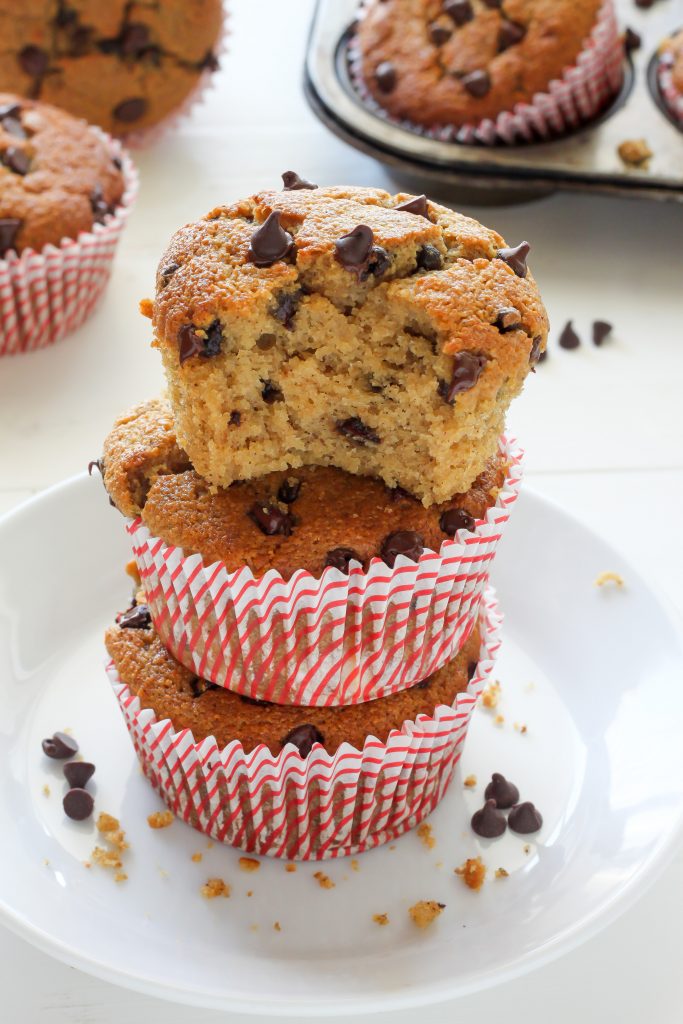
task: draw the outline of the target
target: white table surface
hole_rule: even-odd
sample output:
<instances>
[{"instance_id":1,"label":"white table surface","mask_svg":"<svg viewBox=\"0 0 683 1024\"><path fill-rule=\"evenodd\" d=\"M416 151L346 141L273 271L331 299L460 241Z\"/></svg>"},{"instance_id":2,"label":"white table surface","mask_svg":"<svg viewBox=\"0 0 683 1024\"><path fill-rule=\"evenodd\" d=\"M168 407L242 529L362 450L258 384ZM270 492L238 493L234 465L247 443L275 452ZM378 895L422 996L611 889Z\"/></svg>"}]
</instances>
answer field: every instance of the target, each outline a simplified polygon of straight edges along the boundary
<instances>
[{"instance_id":1,"label":"white table surface","mask_svg":"<svg viewBox=\"0 0 683 1024\"><path fill-rule=\"evenodd\" d=\"M460 207L500 230L511 244L528 237L533 247L531 261L554 324L552 351L511 411L510 424L526 447L528 483L604 534L682 610L683 547L655 524L666 514L680 523L683 494L683 438L680 391L683 374L683 208L677 205L563 195L514 207ZM313 0L232 0L230 52L207 100L175 134L137 157L141 178L139 199L120 248L110 287L96 315L75 335L53 349L0 361L0 514L46 486L79 471L100 452L101 441L117 412L161 389L161 363L149 346L150 326L137 312L137 300L152 293L156 262L173 229L218 204L263 187L279 187L281 171L293 168L316 182L390 185L385 168L334 139L309 112L300 89L302 59ZM450 1004L418 1012L423 1024L457 1020L497 1024L503 1011L511 1024L542 1018L565 1024L578 1019L638 1024L647 1019L663 1023L683 1020L683 853L679 855L639 904L603 933L561 960L522 979ZM171 1005L112 986L57 963L0 928L0 1022L30 1024L119 1024L205 1024L227 1017ZM570 316L585 339L592 318L614 322L615 338L599 350L588 344L573 353L558 349L556 335ZM417 1018L413 1011L390 1016L396 1024ZM646 552L641 545L644 531L650 534Z\"/></svg>"}]
</instances>

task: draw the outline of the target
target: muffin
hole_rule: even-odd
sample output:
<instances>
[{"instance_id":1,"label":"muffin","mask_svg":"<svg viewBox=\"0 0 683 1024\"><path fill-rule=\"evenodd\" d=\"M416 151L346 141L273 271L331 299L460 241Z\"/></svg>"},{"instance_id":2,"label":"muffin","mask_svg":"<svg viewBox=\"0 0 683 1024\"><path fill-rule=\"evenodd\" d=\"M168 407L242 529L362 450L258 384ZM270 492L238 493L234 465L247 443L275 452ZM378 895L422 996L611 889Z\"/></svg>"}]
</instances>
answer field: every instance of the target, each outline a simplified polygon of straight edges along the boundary
<instances>
[{"instance_id":1,"label":"muffin","mask_svg":"<svg viewBox=\"0 0 683 1024\"><path fill-rule=\"evenodd\" d=\"M155 343L162 355L179 442L199 474L216 487L308 465L333 466L352 474L380 478L390 487L400 486L429 506L466 492L496 452L507 408L545 347L549 323L527 262L528 242L507 246L501 235L424 198L361 188L318 188L285 176L287 183L282 192L265 192L214 211L175 234L159 266L155 301L141 306L153 319Z\"/></svg>"},{"instance_id":2,"label":"muffin","mask_svg":"<svg viewBox=\"0 0 683 1024\"><path fill-rule=\"evenodd\" d=\"M661 95L667 110L679 127L683 126L683 29L663 42L659 50L659 59L657 67L657 77Z\"/></svg>"},{"instance_id":3,"label":"muffin","mask_svg":"<svg viewBox=\"0 0 683 1024\"><path fill-rule=\"evenodd\" d=\"M0 29L4 43L0 66L0 87L55 104L117 136L148 129L182 106L206 74L217 67L215 52L222 25L221 0L164 0L164 4L132 4L123 0L73 0L47 4L39 0L24 0L20 18L15 11L0 13Z\"/></svg>"}]
</instances>

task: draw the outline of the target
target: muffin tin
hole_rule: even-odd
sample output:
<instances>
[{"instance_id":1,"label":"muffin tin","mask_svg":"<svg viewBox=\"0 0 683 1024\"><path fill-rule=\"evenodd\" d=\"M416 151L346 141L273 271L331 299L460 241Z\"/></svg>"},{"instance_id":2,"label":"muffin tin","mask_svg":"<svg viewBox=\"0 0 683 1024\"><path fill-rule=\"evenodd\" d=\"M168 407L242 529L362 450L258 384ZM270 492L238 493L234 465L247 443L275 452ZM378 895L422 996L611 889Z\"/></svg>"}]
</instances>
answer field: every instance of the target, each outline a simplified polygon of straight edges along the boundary
<instances>
[{"instance_id":1,"label":"muffin tin","mask_svg":"<svg viewBox=\"0 0 683 1024\"><path fill-rule=\"evenodd\" d=\"M401 180L428 181L442 191L468 191L480 201L523 199L565 189L683 201L683 135L662 106L656 83L656 52L662 40L679 28L680 10L673 0L660 0L649 10L637 9L634 0L615 0L621 28L628 26L641 35L642 47L625 57L623 87L611 104L597 119L559 139L515 145L471 145L437 140L390 123L363 103L351 82L348 69L348 48L353 35L359 0L318 0L306 53L304 87L309 104L326 126L343 140L387 165ZM646 166L626 167L616 151L623 141L644 138L653 154Z\"/></svg>"}]
</instances>

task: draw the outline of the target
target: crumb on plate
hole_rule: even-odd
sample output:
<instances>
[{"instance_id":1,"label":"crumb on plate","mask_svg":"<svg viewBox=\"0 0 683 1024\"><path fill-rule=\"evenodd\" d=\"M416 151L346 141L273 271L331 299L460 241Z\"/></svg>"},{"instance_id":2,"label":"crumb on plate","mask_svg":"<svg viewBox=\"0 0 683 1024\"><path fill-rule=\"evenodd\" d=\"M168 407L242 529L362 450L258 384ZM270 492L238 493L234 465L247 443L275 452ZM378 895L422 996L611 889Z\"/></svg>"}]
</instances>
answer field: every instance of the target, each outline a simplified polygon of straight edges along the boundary
<instances>
[{"instance_id":1,"label":"crumb on plate","mask_svg":"<svg viewBox=\"0 0 683 1024\"><path fill-rule=\"evenodd\" d=\"M455 869L455 874L461 877L466 886L474 891L480 890L484 882L486 871L486 867L480 857L469 858L459 867Z\"/></svg>"},{"instance_id":2,"label":"crumb on plate","mask_svg":"<svg viewBox=\"0 0 683 1024\"><path fill-rule=\"evenodd\" d=\"M49 797L51 793L51 792L50 788L48 784L45 784L42 788L42 792L45 797Z\"/></svg>"},{"instance_id":3,"label":"crumb on plate","mask_svg":"<svg viewBox=\"0 0 683 1024\"><path fill-rule=\"evenodd\" d=\"M279 921L275 921L273 925L273 929L277 932L281 932L282 930L281 926Z\"/></svg>"},{"instance_id":4,"label":"crumb on plate","mask_svg":"<svg viewBox=\"0 0 683 1024\"><path fill-rule=\"evenodd\" d=\"M335 887L335 883L322 871L315 872L313 877L316 879L321 888L327 889L331 889Z\"/></svg>"},{"instance_id":5,"label":"crumb on plate","mask_svg":"<svg viewBox=\"0 0 683 1024\"><path fill-rule=\"evenodd\" d=\"M495 872L495 878L505 878L509 877L509 873L504 867L498 867Z\"/></svg>"},{"instance_id":6,"label":"crumb on plate","mask_svg":"<svg viewBox=\"0 0 683 1024\"><path fill-rule=\"evenodd\" d=\"M149 827L155 830L167 828L173 823L174 816L170 810L166 810L162 811L158 811L148 815L147 820Z\"/></svg>"},{"instance_id":7,"label":"crumb on plate","mask_svg":"<svg viewBox=\"0 0 683 1024\"><path fill-rule=\"evenodd\" d=\"M417 834L424 846L428 849L433 849L436 844L436 840L431 827L428 823L424 822L417 828Z\"/></svg>"},{"instance_id":8,"label":"crumb on plate","mask_svg":"<svg viewBox=\"0 0 683 1024\"><path fill-rule=\"evenodd\" d=\"M378 914L373 914L372 919L377 925L381 926L385 926L389 924L389 919L388 914L384 913L376 913Z\"/></svg>"},{"instance_id":9,"label":"crumb on plate","mask_svg":"<svg viewBox=\"0 0 683 1024\"><path fill-rule=\"evenodd\" d=\"M123 871L117 871L114 877L114 881L117 883L120 883L128 879L128 875Z\"/></svg>"},{"instance_id":10,"label":"crumb on plate","mask_svg":"<svg viewBox=\"0 0 683 1024\"><path fill-rule=\"evenodd\" d=\"M624 586L625 581L621 575L613 571L602 571L596 578L594 582L594 586L601 587L608 583L614 583L616 587L620 588Z\"/></svg>"},{"instance_id":11,"label":"crumb on plate","mask_svg":"<svg viewBox=\"0 0 683 1024\"><path fill-rule=\"evenodd\" d=\"M419 928L423 929L429 926L442 912L445 907L445 904L432 900L420 900L408 909L409 914L414 924Z\"/></svg>"},{"instance_id":12,"label":"crumb on plate","mask_svg":"<svg viewBox=\"0 0 683 1024\"><path fill-rule=\"evenodd\" d=\"M203 858L203 854L201 852L197 851L191 855L191 860L196 863L197 863L201 862Z\"/></svg>"},{"instance_id":13,"label":"crumb on plate","mask_svg":"<svg viewBox=\"0 0 683 1024\"><path fill-rule=\"evenodd\" d=\"M618 147L618 153L622 161L626 164L632 166L643 166L653 155L652 151L645 140L641 139L624 140Z\"/></svg>"},{"instance_id":14,"label":"crumb on plate","mask_svg":"<svg viewBox=\"0 0 683 1024\"><path fill-rule=\"evenodd\" d=\"M260 861L256 858L241 856L239 859L239 869L245 872L256 872L260 867Z\"/></svg>"},{"instance_id":15,"label":"crumb on plate","mask_svg":"<svg viewBox=\"0 0 683 1024\"><path fill-rule=\"evenodd\" d=\"M358 872L360 869L360 864L358 860L356 859L351 859L350 863L351 867L351 868L354 872Z\"/></svg>"},{"instance_id":16,"label":"crumb on plate","mask_svg":"<svg viewBox=\"0 0 683 1024\"><path fill-rule=\"evenodd\" d=\"M500 700L501 692L501 686L500 682L496 680L491 682L483 691L481 699L482 706L488 709L493 709L497 707Z\"/></svg>"},{"instance_id":17,"label":"crumb on plate","mask_svg":"<svg viewBox=\"0 0 683 1024\"><path fill-rule=\"evenodd\" d=\"M220 897L228 898L231 893L231 888L222 878L210 878L200 889L200 893L205 899L210 900Z\"/></svg>"},{"instance_id":18,"label":"crumb on plate","mask_svg":"<svg viewBox=\"0 0 683 1024\"><path fill-rule=\"evenodd\" d=\"M297 871L297 865L294 863L289 862L285 866L285 870L289 873L293 873Z\"/></svg>"},{"instance_id":19,"label":"crumb on plate","mask_svg":"<svg viewBox=\"0 0 683 1024\"><path fill-rule=\"evenodd\" d=\"M477 778L475 774L467 775L463 781L463 785L468 788L472 788L476 787L477 783Z\"/></svg>"}]
</instances>

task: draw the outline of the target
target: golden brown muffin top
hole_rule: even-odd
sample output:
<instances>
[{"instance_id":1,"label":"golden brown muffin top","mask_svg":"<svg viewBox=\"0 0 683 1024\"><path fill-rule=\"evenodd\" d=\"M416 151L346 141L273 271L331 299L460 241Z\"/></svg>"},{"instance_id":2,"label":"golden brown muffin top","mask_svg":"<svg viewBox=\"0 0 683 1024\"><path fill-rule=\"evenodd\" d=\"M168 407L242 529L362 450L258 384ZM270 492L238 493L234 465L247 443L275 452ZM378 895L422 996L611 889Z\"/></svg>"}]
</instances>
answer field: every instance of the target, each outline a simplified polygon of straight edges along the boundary
<instances>
[{"instance_id":1,"label":"golden brown muffin top","mask_svg":"<svg viewBox=\"0 0 683 1024\"><path fill-rule=\"evenodd\" d=\"M669 58L672 62L672 82L675 88L683 94L683 29L663 43L660 49L660 53L669 55Z\"/></svg>"}]
</instances>

